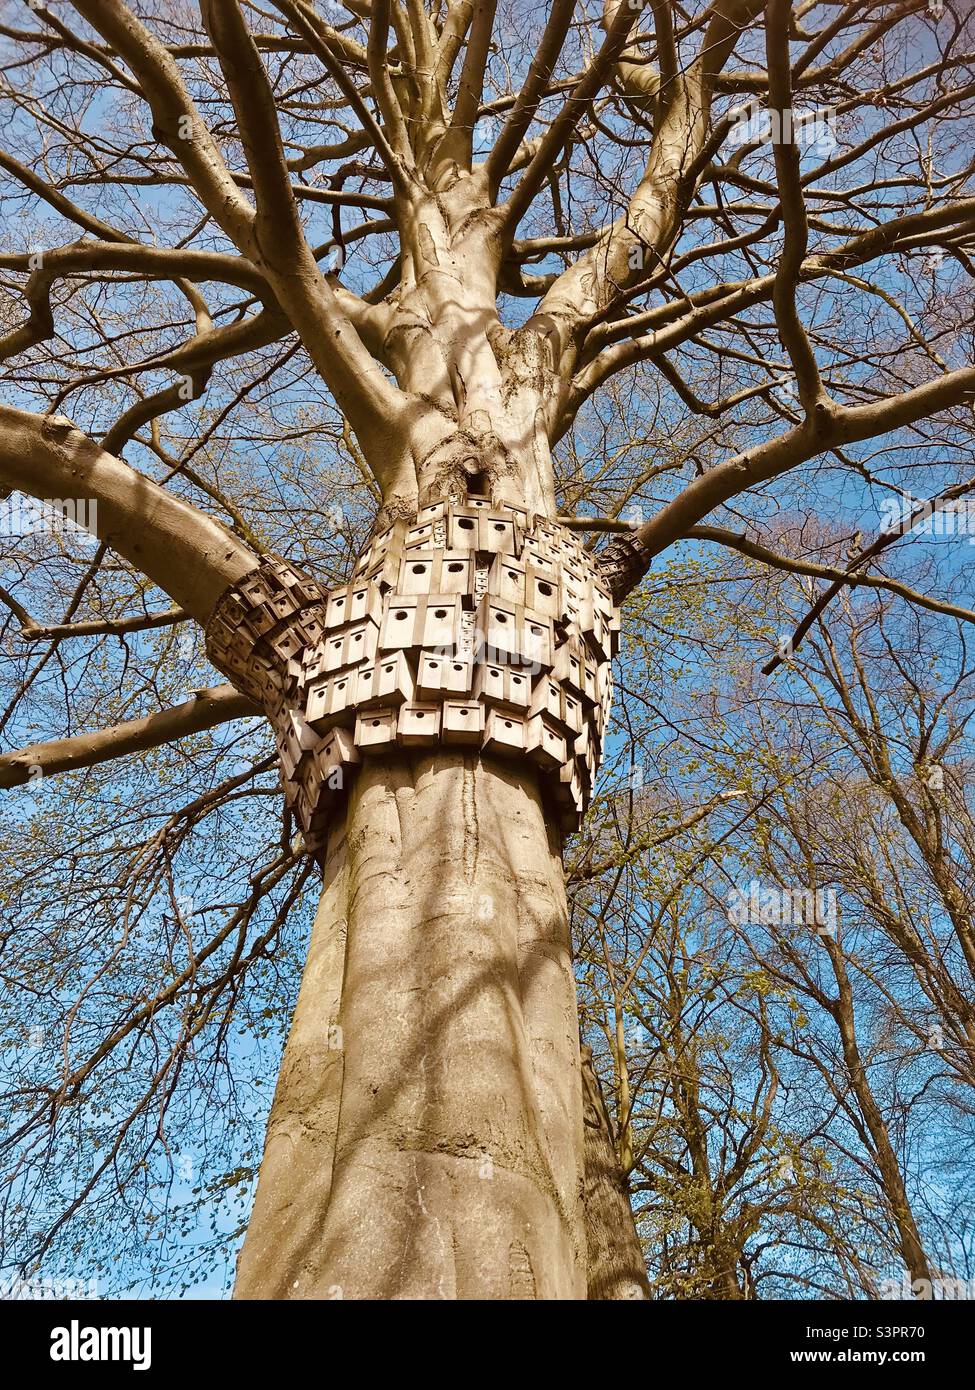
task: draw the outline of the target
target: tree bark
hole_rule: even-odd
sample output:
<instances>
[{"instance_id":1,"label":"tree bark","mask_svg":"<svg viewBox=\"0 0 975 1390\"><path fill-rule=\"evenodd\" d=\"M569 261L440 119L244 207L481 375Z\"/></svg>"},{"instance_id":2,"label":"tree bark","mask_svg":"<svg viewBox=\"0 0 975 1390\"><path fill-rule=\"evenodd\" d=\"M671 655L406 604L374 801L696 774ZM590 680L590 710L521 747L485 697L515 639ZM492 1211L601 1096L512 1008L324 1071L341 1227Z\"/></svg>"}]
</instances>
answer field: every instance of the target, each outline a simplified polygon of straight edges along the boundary
<instances>
[{"instance_id":1,"label":"tree bark","mask_svg":"<svg viewBox=\"0 0 975 1390\"><path fill-rule=\"evenodd\" d=\"M873 1144L876 1161L897 1233L900 1252L913 1281L931 1289L932 1272L909 1198L898 1158L891 1141L887 1124L876 1101L857 1041L853 991L842 952L836 941L826 936L823 941L829 955L838 987L838 997L832 1009L840 1034L844 1059L851 1086L867 1131Z\"/></svg>"},{"instance_id":2,"label":"tree bark","mask_svg":"<svg viewBox=\"0 0 975 1390\"><path fill-rule=\"evenodd\" d=\"M583 1226L583 1119L577 1013L559 836L546 820L535 771L526 766L440 750L434 755L367 758L351 786L345 827L328 845L324 892L274 1101L252 1219L238 1263L236 1298L350 1298L577 1299L586 1297L586 1238Z\"/></svg>"},{"instance_id":3,"label":"tree bark","mask_svg":"<svg viewBox=\"0 0 975 1390\"><path fill-rule=\"evenodd\" d=\"M587 1244L587 1279L589 1300L643 1300L651 1297L644 1260L615 1146L612 1127L600 1084L593 1065L591 1049L582 1046L582 1074L584 1093L584 1133L585 1177L584 1203Z\"/></svg>"}]
</instances>

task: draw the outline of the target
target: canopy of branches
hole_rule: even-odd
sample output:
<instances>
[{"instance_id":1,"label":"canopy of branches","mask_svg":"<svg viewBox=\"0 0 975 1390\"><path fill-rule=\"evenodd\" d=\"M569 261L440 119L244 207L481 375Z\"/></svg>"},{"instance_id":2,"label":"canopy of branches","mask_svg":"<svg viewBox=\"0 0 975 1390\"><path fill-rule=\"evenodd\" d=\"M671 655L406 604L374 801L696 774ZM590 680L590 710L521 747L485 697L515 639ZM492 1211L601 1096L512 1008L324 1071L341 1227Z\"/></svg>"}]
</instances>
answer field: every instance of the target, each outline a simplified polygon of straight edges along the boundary
<instances>
[{"instance_id":1,"label":"canopy of branches","mask_svg":"<svg viewBox=\"0 0 975 1390\"><path fill-rule=\"evenodd\" d=\"M214 686L200 631L220 591L263 554L282 554L328 583L343 580L375 521L462 486L590 524L596 550L615 527L627 629L611 753L588 829L568 850L586 1034L607 1087L654 1288L660 1297L871 1296L884 1278L975 1276L972 1219L963 1214L973 1132L973 842L968 498L975 487L975 191L972 186L975 31L968 0L649 0L356 0L8 2L0 9L0 642L2 1186L0 1245L10 1275L98 1278L101 1289L222 1287L246 1213L272 1082L314 908L315 878L282 811L267 727L232 689ZM838 932L772 912L729 923L729 893L833 893ZM95 537L30 509L30 497L96 505Z\"/></svg>"}]
</instances>

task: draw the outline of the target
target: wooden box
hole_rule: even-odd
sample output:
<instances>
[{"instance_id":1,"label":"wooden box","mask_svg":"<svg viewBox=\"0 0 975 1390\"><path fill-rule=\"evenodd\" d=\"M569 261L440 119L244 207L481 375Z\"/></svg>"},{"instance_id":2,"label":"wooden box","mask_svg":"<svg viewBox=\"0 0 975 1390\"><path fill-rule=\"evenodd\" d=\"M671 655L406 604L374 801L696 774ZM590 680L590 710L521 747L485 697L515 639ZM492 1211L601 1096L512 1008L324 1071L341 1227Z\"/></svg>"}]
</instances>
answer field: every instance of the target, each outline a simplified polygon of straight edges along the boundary
<instances>
[{"instance_id":1,"label":"wooden box","mask_svg":"<svg viewBox=\"0 0 975 1390\"><path fill-rule=\"evenodd\" d=\"M304 639L306 645L312 645L320 641L324 636L324 609L320 606L303 612L299 621L294 622L293 630L301 634Z\"/></svg>"},{"instance_id":2,"label":"wooden box","mask_svg":"<svg viewBox=\"0 0 975 1390\"><path fill-rule=\"evenodd\" d=\"M461 636L462 605L460 596L455 594L431 594L425 599L422 623L422 646L426 649L434 648L443 653L452 653L460 642Z\"/></svg>"},{"instance_id":3,"label":"wooden box","mask_svg":"<svg viewBox=\"0 0 975 1390\"><path fill-rule=\"evenodd\" d=\"M489 592L492 596L514 605L524 605L526 589L526 567L522 562L508 555L496 555L491 566L489 581Z\"/></svg>"},{"instance_id":4,"label":"wooden box","mask_svg":"<svg viewBox=\"0 0 975 1390\"><path fill-rule=\"evenodd\" d=\"M416 687L416 696L420 702L438 701L443 690L444 664L444 659L436 654L422 653L419 660Z\"/></svg>"},{"instance_id":5,"label":"wooden box","mask_svg":"<svg viewBox=\"0 0 975 1390\"><path fill-rule=\"evenodd\" d=\"M291 627L286 627L280 632L273 635L266 639L270 647L281 660L286 662L295 657L304 649L306 644L303 634Z\"/></svg>"},{"instance_id":6,"label":"wooden box","mask_svg":"<svg viewBox=\"0 0 975 1390\"><path fill-rule=\"evenodd\" d=\"M473 675L472 664L465 659L425 651L420 655L416 690L419 701L439 701L447 694L463 696L468 695L471 689Z\"/></svg>"},{"instance_id":7,"label":"wooden box","mask_svg":"<svg viewBox=\"0 0 975 1390\"><path fill-rule=\"evenodd\" d=\"M323 645L324 652L321 669L325 674L333 673L339 670L346 664L345 657L345 633L339 629L333 631L326 636Z\"/></svg>"},{"instance_id":8,"label":"wooden box","mask_svg":"<svg viewBox=\"0 0 975 1390\"><path fill-rule=\"evenodd\" d=\"M413 673L409 661L403 652L398 652L391 656L384 656L375 663L373 686L373 693L377 703L384 705L400 704L413 699L415 683Z\"/></svg>"},{"instance_id":9,"label":"wooden box","mask_svg":"<svg viewBox=\"0 0 975 1390\"><path fill-rule=\"evenodd\" d=\"M526 740L526 719L503 709L489 708L486 714L482 751L489 754L504 756L513 756L525 752Z\"/></svg>"},{"instance_id":10,"label":"wooden box","mask_svg":"<svg viewBox=\"0 0 975 1390\"><path fill-rule=\"evenodd\" d=\"M405 555L401 565L398 592L407 595L426 595L438 589L440 561L440 552L433 550L417 550L410 554Z\"/></svg>"},{"instance_id":11,"label":"wooden box","mask_svg":"<svg viewBox=\"0 0 975 1390\"><path fill-rule=\"evenodd\" d=\"M397 589L401 568L401 559L399 553L391 553L379 557L374 564L367 567L362 576L383 593Z\"/></svg>"},{"instance_id":12,"label":"wooden box","mask_svg":"<svg viewBox=\"0 0 975 1390\"><path fill-rule=\"evenodd\" d=\"M322 675L314 678L307 683L304 694L305 703L304 716L307 722L317 730L327 727L327 714L329 687L331 680L330 676Z\"/></svg>"},{"instance_id":13,"label":"wooden box","mask_svg":"<svg viewBox=\"0 0 975 1390\"><path fill-rule=\"evenodd\" d=\"M348 586L348 621L355 622L368 620L378 626L381 621L383 605L382 596L376 584L367 583L353 583Z\"/></svg>"},{"instance_id":14,"label":"wooden box","mask_svg":"<svg viewBox=\"0 0 975 1390\"><path fill-rule=\"evenodd\" d=\"M433 547L435 539L435 524L433 520L416 523L407 530L405 541L405 549L407 554L414 550L427 550Z\"/></svg>"},{"instance_id":15,"label":"wooden box","mask_svg":"<svg viewBox=\"0 0 975 1390\"><path fill-rule=\"evenodd\" d=\"M552 555L550 546L542 540L532 537L527 537L524 542L522 548L522 558L527 564L531 563L535 569L542 573L548 573L553 579L558 579L559 575L560 563L557 557Z\"/></svg>"},{"instance_id":16,"label":"wooden box","mask_svg":"<svg viewBox=\"0 0 975 1390\"><path fill-rule=\"evenodd\" d=\"M380 703L375 697L375 664L366 664L358 669L354 674L355 678L355 704L357 709L366 708L374 704Z\"/></svg>"},{"instance_id":17,"label":"wooden box","mask_svg":"<svg viewBox=\"0 0 975 1390\"><path fill-rule=\"evenodd\" d=\"M345 634L343 648L343 666L350 666L373 662L378 651L379 627L370 617L350 625Z\"/></svg>"},{"instance_id":18,"label":"wooden box","mask_svg":"<svg viewBox=\"0 0 975 1390\"><path fill-rule=\"evenodd\" d=\"M434 522L432 523L445 519L447 508L446 502L438 501L427 505L419 509L417 517L417 523Z\"/></svg>"},{"instance_id":19,"label":"wooden box","mask_svg":"<svg viewBox=\"0 0 975 1390\"><path fill-rule=\"evenodd\" d=\"M475 638L475 654L484 656L488 661L503 662L520 659L519 616L524 611L519 606L488 594L482 599L477 612L477 630Z\"/></svg>"},{"instance_id":20,"label":"wooden box","mask_svg":"<svg viewBox=\"0 0 975 1390\"><path fill-rule=\"evenodd\" d=\"M298 710L288 709L283 711L279 721L275 721L276 742L288 779L292 778L303 757L311 752L319 742L318 735Z\"/></svg>"},{"instance_id":21,"label":"wooden box","mask_svg":"<svg viewBox=\"0 0 975 1390\"><path fill-rule=\"evenodd\" d=\"M245 576L239 583L237 587L240 594L248 601L251 608L266 603L271 599L273 591L265 579L257 569Z\"/></svg>"},{"instance_id":22,"label":"wooden box","mask_svg":"<svg viewBox=\"0 0 975 1390\"><path fill-rule=\"evenodd\" d=\"M315 759L322 776L323 781L330 791L340 791L345 789L345 773L347 769L362 761L352 731L346 728L336 727L316 750Z\"/></svg>"},{"instance_id":23,"label":"wooden box","mask_svg":"<svg viewBox=\"0 0 975 1390\"><path fill-rule=\"evenodd\" d=\"M356 747L363 756L383 753L396 745L398 716L396 709L379 707L361 713L357 718L354 737Z\"/></svg>"},{"instance_id":24,"label":"wooden box","mask_svg":"<svg viewBox=\"0 0 975 1390\"><path fill-rule=\"evenodd\" d=\"M474 667L473 695L481 703L505 705L507 699L505 678L507 669L502 663L480 662Z\"/></svg>"},{"instance_id":25,"label":"wooden box","mask_svg":"<svg viewBox=\"0 0 975 1390\"><path fill-rule=\"evenodd\" d=\"M448 700L443 703L442 716L442 739L445 744L480 744L484 726L484 709L479 703L472 701Z\"/></svg>"},{"instance_id":26,"label":"wooden box","mask_svg":"<svg viewBox=\"0 0 975 1390\"><path fill-rule=\"evenodd\" d=\"M440 554L439 578L435 589L442 594L470 596L472 601L474 581L474 560L471 552L444 550Z\"/></svg>"},{"instance_id":27,"label":"wooden box","mask_svg":"<svg viewBox=\"0 0 975 1390\"><path fill-rule=\"evenodd\" d=\"M331 676L329 683L326 710L326 719L329 726L352 722L354 718L357 686L356 673L352 671Z\"/></svg>"},{"instance_id":28,"label":"wooden box","mask_svg":"<svg viewBox=\"0 0 975 1390\"><path fill-rule=\"evenodd\" d=\"M540 569L529 561L525 568L525 595L524 602L527 608L548 619L555 619L562 615L562 599L561 588L557 578L551 573Z\"/></svg>"},{"instance_id":29,"label":"wooden box","mask_svg":"<svg viewBox=\"0 0 975 1390\"><path fill-rule=\"evenodd\" d=\"M475 639L475 655L489 661L506 662L528 666L537 672L550 669L553 662L553 623L521 605L513 604L489 594L482 599L478 609Z\"/></svg>"},{"instance_id":30,"label":"wooden box","mask_svg":"<svg viewBox=\"0 0 975 1390\"><path fill-rule=\"evenodd\" d=\"M585 653L583 659L583 687L581 692L584 709L591 709L599 704L598 683L598 675L601 665L592 655Z\"/></svg>"},{"instance_id":31,"label":"wooden box","mask_svg":"<svg viewBox=\"0 0 975 1390\"><path fill-rule=\"evenodd\" d=\"M284 591L272 596L265 607L269 608L278 620L286 619L301 610L302 604L296 600L291 591Z\"/></svg>"},{"instance_id":32,"label":"wooden box","mask_svg":"<svg viewBox=\"0 0 975 1390\"><path fill-rule=\"evenodd\" d=\"M522 662L537 672L551 670L554 660L554 639L553 620L525 607L519 615L521 619L520 630Z\"/></svg>"},{"instance_id":33,"label":"wooden box","mask_svg":"<svg viewBox=\"0 0 975 1390\"><path fill-rule=\"evenodd\" d=\"M505 671L505 696L506 704L511 708L527 712L530 706L532 691L532 682L531 675L523 669L515 667L508 667Z\"/></svg>"},{"instance_id":34,"label":"wooden box","mask_svg":"<svg viewBox=\"0 0 975 1390\"><path fill-rule=\"evenodd\" d=\"M562 691L560 685L550 676L543 675L534 681L529 711L532 716L543 713L558 720L562 720Z\"/></svg>"},{"instance_id":35,"label":"wooden box","mask_svg":"<svg viewBox=\"0 0 975 1390\"><path fill-rule=\"evenodd\" d=\"M447 548L453 551L470 551L479 549L479 533L478 526L480 515L476 507L462 507L451 504L448 508L446 525L447 537Z\"/></svg>"},{"instance_id":36,"label":"wooden box","mask_svg":"<svg viewBox=\"0 0 975 1390\"><path fill-rule=\"evenodd\" d=\"M325 642L316 642L316 645L307 647L302 656L302 684L306 685L324 675L325 667Z\"/></svg>"},{"instance_id":37,"label":"wooden box","mask_svg":"<svg viewBox=\"0 0 975 1390\"><path fill-rule=\"evenodd\" d=\"M399 650L408 651L421 648L422 616L425 604L422 596L394 593L387 597L379 645L381 651L388 652Z\"/></svg>"},{"instance_id":38,"label":"wooden box","mask_svg":"<svg viewBox=\"0 0 975 1390\"><path fill-rule=\"evenodd\" d=\"M330 592L325 617L325 629L330 632L351 623L368 617L378 623L381 617L382 605L382 598L377 586L369 582L355 581Z\"/></svg>"},{"instance_id":39,"label":"wooden box","mask_svg":"<svg viewBox=\"0 0 975 1390\"><path fill-rule=\"evenodd\" d=\"M585 665L582 645L578 638L571 638L558 648L555 654L553 674L560 684L567 687L580 696L584 694L584 675Z\"/></svg>"},{"instance_id":40,"label":"wooden box","mask_svg":"<svg viewBox=\"0 0 975 1390\"><path fill-rule=\"evenodd\" d=\"M582 696L568 688L561 688L561 722L574 736L582 733L584 726L584 714Z\"/></svg>"},{"instance_id":41,"label":"wooden box","mask_svg":"<svg viewBox=\"0 0 975 1390\"><path fill-rule=\"evenodd\" d=\"M419 747L436 745L440 738L441 706L436 703L407 702L400 706L398 718L397 737L399 743L405 747Z\"/></svg>"},{"instance_id":42,"label":"wooden box","mask_svg":"<svg viewBox=\"0 0 975 1390\"><path fill-rule=\"evenodd\" d=\"M568 757L567 742L559 727L548 715L541 713L530 718L527 722L526 751L529 757L542 769L550 772L560 769Z\"/></svg>"},{"instance_id":43,"label":"wooden box","mask_svg":"<svg viewBox=\"0 0 975 1390\"><path fill-rule=\"evenodd\" d=\"M503 512L484 510L478 520L478 538L477 547L480 551L495 554L518 555L521 542L520 529L512 517Z\"/></svg>"}]
</instances>

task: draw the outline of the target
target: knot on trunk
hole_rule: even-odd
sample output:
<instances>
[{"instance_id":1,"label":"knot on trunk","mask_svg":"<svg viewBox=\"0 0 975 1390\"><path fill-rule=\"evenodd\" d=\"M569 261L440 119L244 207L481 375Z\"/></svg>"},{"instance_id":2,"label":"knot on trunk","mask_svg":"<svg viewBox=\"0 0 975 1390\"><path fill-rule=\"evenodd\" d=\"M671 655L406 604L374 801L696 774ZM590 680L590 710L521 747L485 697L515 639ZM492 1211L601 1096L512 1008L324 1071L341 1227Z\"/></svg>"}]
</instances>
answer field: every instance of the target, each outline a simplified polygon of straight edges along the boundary
<instances>
[{"instance_id":1,"label":"knot on trunk","mask_svg":"<svg viewBox=\"0 0 975 1390\"><path fill-rule=\"evenodd\" d=\"M500 480L518 476L517 462L497 434L490 429L490 423L485 413L480 430L458 427L425 456L417 471L420 480L419 497L421 507L443 500L456 504L464 501L470 493L480 491L497 497L497 485Z\"/></svg>"}]
</instances>

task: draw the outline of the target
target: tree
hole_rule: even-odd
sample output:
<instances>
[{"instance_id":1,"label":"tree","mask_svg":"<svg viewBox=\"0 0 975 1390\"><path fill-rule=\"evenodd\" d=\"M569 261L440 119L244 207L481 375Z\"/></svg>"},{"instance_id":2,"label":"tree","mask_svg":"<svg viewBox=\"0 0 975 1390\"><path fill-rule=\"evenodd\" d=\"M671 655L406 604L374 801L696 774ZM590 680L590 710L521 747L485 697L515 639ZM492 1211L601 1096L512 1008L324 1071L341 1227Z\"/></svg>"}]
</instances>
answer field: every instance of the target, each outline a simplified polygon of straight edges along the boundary
<instances>
[{"instance_id":1,"label":"tree","mask_svg":"<svg viewBox=\"0 0 975 1390\"><path fill-rule=\"evenodd\" d=\"M654 1285L682 1296L707 1296L732 1261L740 1297L764 1297L792 1286L830 1295L951 1297L969 1276L965 1221L955 1205L971 1146L971 996L964 909L971 870L969 762L970 674L966 644L951 617L923 621L893 598L867 589L823 614L771 688L756 692L753 652L767 638L740 615L709 669L715 696L705 711L696 674L681 673L690 699L669 695L664 724L650 707L655 677L630 690L632 755L643 762L639 810L618 820L628 839L605 833L598 856L572 868L588 888L575 902L583 915L584 1017L603 1043L607 1074L626 1078L620 1113L631 1116L627 1160ZM787 630L809 601L801 584L785 573L765 604ZM712 624L741 609L743 591L760 571L747 559L722 599L715 597ZM700 636L692 615L667 643L675 669ZM621 999L625 1016L615 1039L602 1020ZM920 548L919 571L929 567L938 540ZM714 789L738 784L738 795L715 798ZM592 978L595 969L610 974L612 988ZM646 861L647 845L667 846Z\"/></svg>"},{"instance_id":2,"label":"tree","mask_svg":"<svg viewBox=\"0 0 975 1390\"><path fill-rule=\"evenodd\" d=\"M966 644L952 617L925 618L869 587L830 608L769 686L755 677L755 652L799 620L810 600L801 580L785 572L772 587L756 561L731 557L692 571L710 601L703 621L697 600L655 605L655 628L637 636L620 714L628 735L591 818L591 832L569 861L584 1032L614 1105L617 1141L657 1298L964 1297L972 1273L965 1216L971 1146L971 990L964 950L964 908L970 876L970 674ZM915 580L955 547L950 537L916 544ZM762 618L753 623L747 601L757 579L762 581ZM657 584L687 594L684 569ZM782 527L777 544L795 554L795 539ZM695 662L707 662L708 699ZM670 673L664 695L659 663Z\"/></svg>"},{"instance_id":3,"label":"tree","mask_svg":"<svg viewBox=\"0 0 975 1390\"><path fill-rule=\"evenodd\" d=\"M896 1238L897 1251L913 1283L931 1284L933 1272L905 1177L906 1118L925 1107L928 1091L937 1097L933 1107L951 1124L951 1110L968 1111L972 1056L969 926L964 885L970 872L970 807L959 769L943 768L964 738L965 691L970 679L963 642L957 643L958 668L950 670L954 647L943 653L916 630L903 635L881 602L839 616L812 641L801 679L825 718L825 737L837 739L843 761L816 788L783 789L768 808L772 828L766 857L778 882L830 883L843 892L843 929L821 935L827 969L802 960L789 929L771 931L770 971L826 1012L838 1042L816 1061L822 1076L863 1137ZM807 1055L817 1050L806 1037L796 1043Z\"/></svg>"},{"instance_id":4,"label":"tree","mask_svg":"<svg viewBox=\"0 0 975 1390\"><path fill-rule=\"evenodd\" d=\"M255 576L285 575L319 607L329 577L292 556L282 570L251 512L291 475L290 446L317 428L291 409L283 367L300 359L326 389L328 420L358 481L352 511L372 507L372 535L477 494L517 523L569 521L615 538L579 560L634 621L655 619L641 580L679 539L722 545L823 583L805 627L845 586L887 586L903 600L972 620L947 594L918 592L887 572L921 497L937 512L966 495L975 375L970 348L973 211L962 131L973 95L968 7L923 3L608 3L597 18L571 0L544 6L351 0L345 8L277 0L270 12L234 0L134 11L118 0L74 0L70 17L31 5L30 25L5 23L14 152L0 154L14 204L32 218L25 245L0 257L11 299L28 307L3 340L16 398L0 412L0 482L22 494L96 504L99 542L60 615L34 619L26 590L1 593L27 640L51 643L193 623L208 631L210 656L238 687L101 732L31 745L3 760L5 785L199 733L262 706L275 721L292 651L258 670L252 652L213 635ZM583 1081L559 823L536 763L441 745L364 759L342 789L343 820L322 847L323 890L276 1092L258 1189L238 1272L237 1296L583 1297L643 1295L645 1283L619 1201L585 1169ZM830 564L831 538L796 558L708 517L745 508L760 533L764 506L815 486L826 508L842 483L899 503L897 524ZM223 421L250 408L273 450L265 493L218 455ZM265 882L289 885L273 915L294 910L310 871L287 835L233 924L246 929ZM30 1110L25 1132L51 1107L76 1098L119 1040L115 1033ZM200 948L190 943L189 964L124 1027L125 1038L197 981ZM74 620L119 559L132 607ZM180 1059L212 1014L197 999L175 1048ZM582 1203L602 1192L617 1228L608 1233ZM893 436L910 468L871 453L869 442ZM197 403L218 379L227 398L212 420ZM603 1126L591 1076L585 1090L590 1128ZM45 656L17 682L21 699L37 681ZM152 587L179 607L146 613ZM62 413L71 396L89 424L84 431ZM280 388L254 408L254 390L274 378ZM261 951L243 932L234 962ZM799 645L803 624L771 666Z\"/></svg>"}]
</instances>

